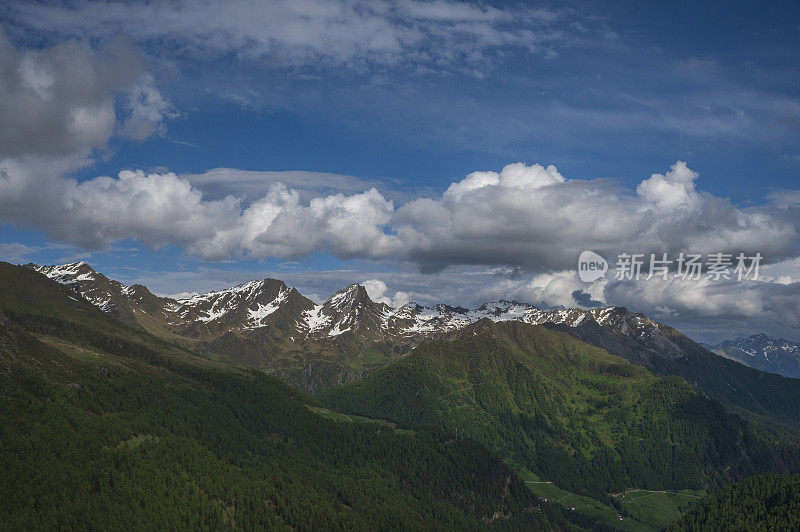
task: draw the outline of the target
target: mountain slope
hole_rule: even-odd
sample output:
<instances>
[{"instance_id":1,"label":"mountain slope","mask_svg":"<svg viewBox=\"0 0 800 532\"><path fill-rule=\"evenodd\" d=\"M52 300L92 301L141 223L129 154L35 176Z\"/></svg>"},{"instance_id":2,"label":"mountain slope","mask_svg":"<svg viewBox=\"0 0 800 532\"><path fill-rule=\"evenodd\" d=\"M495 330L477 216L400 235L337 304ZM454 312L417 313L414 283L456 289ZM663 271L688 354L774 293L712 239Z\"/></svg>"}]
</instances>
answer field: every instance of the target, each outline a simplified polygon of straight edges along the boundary
<instances>
[{"instance_id":1,"label":"mountain slope","mask_svg":"<svg viewBox=\"0 0 800 532\"><path fill-rule=\"evenodd\" d=\"M762 333L744 338L738 338L734 340L727 340L715 346L709 346L708 349L721 356L758 370L793 378L800 379L800 344L783 339L774 339Z\"/></svg>"},{"instance_id":2,"label":"mountain slope","mask_svg":"<svg viewBox=\"0 0 800 532\"><path fill-rule=\"evenodd\" d=\"M657 323L657 330L647 328L639 334L627 334L622 327L601 326L588 320L573 328L562 325L545 324L549 327L565 332L637 364L641 364L657 375L675 375L684 379L703 393L729 406L746 410L761 416L767 416L800 429L800 381L756 370L739 363L714 354L671 327Z\"/></svg>"},{"instance_id":3,"label":"mountain slope","mask_svg":"<svg viewBox=\"0 0 800 532\"><path fill-rule=\"evenodd\" d=\"M121 522L132 528L259 528L298 529L427 527L476 529L494 526L530 529L563 529L571 527L560 510L534 498L511 471L479 445L427 430L404 436L379 423L343 423L326 419L312 410L316 400L264 374L232 371L117 322L57 284L32 271L0 264L0 451L3 456L0 479L0 520L7 528L116 528Z\"/></svg>"},{"instance_id":4,"label":"mountain slope","mask_svg":"<svg viewBox=\"0 0 800 532\"><path fill-rule=\"evenodd\" d=\"M700 488L722 484L761 471L799 470L800 454L796 436L761 435L742 419L725 411L718 403L700 395L678 378L661 378L566 334L517 322L494 323L486 319L419 347L407 356L357 382L319 394L320 399L339 411L387 419L410 426L434 426L475 439L545 479L557 481L562 488L597 497L632 486L650 489Z\"/></svg>"},{"instance_id":5,"label":"mountain slope","mask_svg":"<svg viewBox=\"0 0 800 532\"><path fill-rule=\"evenodd\" d=\"M542 310L516 301L498 301L473 309L441 305L426 307L411 303L397 309L371 301L364 288L354 284L336 293L320 306L275 279L253 281L224 290L177 300L154 296L138 285L128 287L99 275L83 262L61 266L30 266L73 289L116 318L181 346L187 346L218 360L260 369L313 393L357 379L408 353L417 346L463 328L482 319L540 324L565 332L661 375L676 375L722 403L800 428L800 381L764 373L716 355L670 327L622 307Z\"/></svg>"},{"instance_id":6,"label":"mountain slope","mask_svg":"<svg viewBox=\"0 0 800 532\"><path fill-rule=\"evenodd\" d=\"M725 488L701 501L676 522L667 527L668 531L738 530L800 530L800 475L789 476L783 475L759 475Z\"/></svg>"}]
</instances>

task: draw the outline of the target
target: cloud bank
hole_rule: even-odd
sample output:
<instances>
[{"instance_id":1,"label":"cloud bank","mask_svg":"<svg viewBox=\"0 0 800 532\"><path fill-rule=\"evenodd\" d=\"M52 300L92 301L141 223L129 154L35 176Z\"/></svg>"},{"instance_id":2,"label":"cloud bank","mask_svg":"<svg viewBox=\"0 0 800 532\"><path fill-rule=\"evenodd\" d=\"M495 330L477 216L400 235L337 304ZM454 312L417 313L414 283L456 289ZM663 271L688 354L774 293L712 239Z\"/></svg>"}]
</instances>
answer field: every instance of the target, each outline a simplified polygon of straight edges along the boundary
<instances>
[{"instance_id":1,"label":"cloud bank","mask_svg":"<svg viewBox=\"0 0 800 532\"><path fill-rule=\"evenodd\" d=\"M80 182L47 173L47 169L6 159L0 162L0 204L4 221L44 230L50 237L97 250L128 237L154 247L177 245L205 260L269 257L300 258L321 251L343 257L410 263L427 272L459 265L518 267L530 272L559 271L573 267L581 250L592 249L609 258L622 253L761 253L769 263L797 255L799 208L793 205L741 207L697 189L697 174L679 160L664 174L656 173L640 182L635 191L620 189L607 180L565 179L554 166L510 164L498 172L475 172L452 184L438 197L418 197L398 206L375 188L352 194L339 193L303 199L300 193L279 182L270 185L266 194L251 201L230 194L220 199L206 199L201 189L173 173L120 172L116 178L103 176Z\"/></svg>"}]
</instances>

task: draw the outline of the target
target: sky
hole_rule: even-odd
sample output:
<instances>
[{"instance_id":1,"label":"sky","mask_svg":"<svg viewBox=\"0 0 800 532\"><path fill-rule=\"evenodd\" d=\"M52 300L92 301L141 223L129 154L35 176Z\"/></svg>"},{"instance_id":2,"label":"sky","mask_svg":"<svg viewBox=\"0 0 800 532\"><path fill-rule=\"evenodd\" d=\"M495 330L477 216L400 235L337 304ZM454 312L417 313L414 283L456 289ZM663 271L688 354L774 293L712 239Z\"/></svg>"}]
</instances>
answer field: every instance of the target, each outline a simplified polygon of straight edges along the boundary
<instances>
[{"instance_id":1,"label":"sky","mask_svg":"<svg viewBox=\"0 0 800 532\"><path fill-rule=\"evenodd\" d=\"M261 277L280 278L319 302L349 283L364 283L373 298L397 306L410 301L475 306L495 299L514 299L546 308L622 304L708 343L758 332L800 341L800 6L795 2L702 2L680 3L598 2L296 1L9 2L0 6L0 260L54 264L83 260L122 283L141 283L161 295L202 292ZM615 279L614 268L620 254L676 257L684 253L762 256L759 278L683 279L674 263L665 278ZM585 283L577 275L577 259L583 250L595 251L611 263L607 276Z\"/></svg>"}]
</instances>

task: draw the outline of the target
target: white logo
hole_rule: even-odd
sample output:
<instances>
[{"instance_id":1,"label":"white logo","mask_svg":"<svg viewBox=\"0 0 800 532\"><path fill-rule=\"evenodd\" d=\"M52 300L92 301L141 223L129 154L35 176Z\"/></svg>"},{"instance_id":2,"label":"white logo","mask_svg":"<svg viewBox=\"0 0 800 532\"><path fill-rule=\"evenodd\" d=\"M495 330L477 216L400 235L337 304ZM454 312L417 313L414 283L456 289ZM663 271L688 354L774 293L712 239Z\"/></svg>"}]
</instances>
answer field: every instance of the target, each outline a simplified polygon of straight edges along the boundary
<instances>
[{"instance_id":1,"label":"white logo","mask_svg":"<svg viewBox=\"0 0 800 532\"><path fill-rule=\"evenodd\" d=\"M608 262L600 255L592 251L586 250L580 254L578 262L578 272L580 280L587 283L592 282L604 276L608 269Z\"/></svg>"}]
</instances>

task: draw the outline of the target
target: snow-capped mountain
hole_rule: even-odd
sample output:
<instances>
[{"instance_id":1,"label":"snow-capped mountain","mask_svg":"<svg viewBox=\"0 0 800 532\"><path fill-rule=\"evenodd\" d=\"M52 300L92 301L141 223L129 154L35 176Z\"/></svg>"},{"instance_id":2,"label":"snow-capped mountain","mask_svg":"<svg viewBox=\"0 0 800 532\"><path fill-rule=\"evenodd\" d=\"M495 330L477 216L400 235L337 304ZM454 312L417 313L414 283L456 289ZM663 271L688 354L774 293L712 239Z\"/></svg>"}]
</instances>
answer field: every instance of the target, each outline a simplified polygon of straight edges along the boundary
<instances>
[{"instance_id":1,"label":"snow-capped mountain","mask_svg":"<svg viewBox=\"0 0 800 532\"><path fill-rule=\"evenodd\" d=\"M587 310L577 308L545 310L523 303L502 300L497 302L487 303L476 309L439 305L432 307L424 307L411 303L395 311L389 319L389 326L394 325L402 336L429 335L455 330L482 319L489 319L493 321L516 321L565 329L587 341L623 355L638 363L647 363L649 353L656 353L661 357L674 358L684 356L689 352L673 340L674 330L650 319L645 315L631 312L623 307L606 307Z\"/></svg>"},{"instance_id":2,"label":"snow-capped mountain","mask_svg":"<svg viewBox=\"0 0 800 532\"><path fill-rule=\"evenodd\" d=\"M294 372L288 378L313 391L322 378L341 383L404 354L419 344L483 319L498 321L517 321L560 329L659 373L673 361L692 355L713 356L700 346L673 329L622 307L556 309L546 310L515 301L497 301L472 309L441 304L427 308L412 302L397 309L372 301L363 285L351 285L337 292L322 304L316 304L282 281L271 279L248 282L226 289L179 299L156 296L140 285L127 286L96 272L85 262L56 266L28 266L73 289L76 293L125 323L172 341L185 341L209 355L264 370Z\"/></svg>"},{"instance_id":3,"label":"snow-capped mountain","mask_svg":"<svg viewBox=\"0 0 800 532\"><path fill-rule=\"evenodd\" d=\"M363 286L355 284L338 291L322 304L317 305L283 282L273 279L246 282L226 289L180 299L174 299L155 296L142 285L127 286L95 272L85 261L58 266L29 266L60 283L70 286L79 294L106 312L132 317L132 322L146 328L145 317L156 321L174 333L192 338L210 340L231 331L246 336L248 332L264 328L280 328L296 339L325 336L335 337L348 332L382 338L418 339L458 329L482 319L497 321L514 320L532 324L553 324L574 328L586 322L617 330L622 334L644 339L658 330L659 324L640 314L634 314L621 307L609 307L586 310L576 308L568 309L543 310L528 304L502 300L485 304L475 310L441 304L428 308L412 302L396 309L385 304L372 301Z\"/></svg>"},{"instance_id":4,"label":"snow-capped mountain","mask_svg":"<svg viewBox=\"0 0 800 532\"><path fill-rule=\"evenodd\" d=\"M440 304L432 307L423 307L412 302L393 312L391 318L406 326L400 328L404 333L446 331L459 329L466 325L485 318L494 321L520 321L533 324L551 323L576 327L586 319L593 320L600 325L606 324L621 327L626 330L631 329L623 317L627 312L621 307L608 307L586 310L576 308L548 310L543 310L534 306L514 301L499 300L495 302L487 303L476 309L469 309ZM647 325L653 326L657 325L642 315L635 319L634 332L644 334Z\"/></svg>"},{"instance_id":5,"label":"snow-capped mountain","mask_svg":"<svg viewBox=\"0 0 800 532\"><path fill-rule=\"evenodd\" d=\"M102 274L97 272L86 262L77 262L69 264L52 266L42 266L31 264L27 266L40 272L59 283L69 286L87 300L115 318L132 327L141 328L136 314L155 314L169 300L153 295L144 285L135 285L127 286Z\"/></svg>"},{"instance_id":6,"label":"snow-capped mountain","mask_svg":"<svg viewBox=\"0 0 800 532\"><path fill-rule=\"evenodd\" d=\"M717 354L756 369L795 378L800 378L800 344L783 339L775 339L763 333L726 341L708 348Z\"/></svg>"},{"instance_id":7,"label":"snow-capped mountain","mask_svg":"<svg viewBox=\"0 0 800 532\"><path fill-rule=\"evenodd\" d=\"M394 310L386 304L373 302L369 297L365 288L357 284L353 284L337 292L324 303L307 312L305 323L308 327L308 334L318 334L322 331L329 336L337 336L347 332L366 334L381 334L385 332L388 320Z\"/></svg>"},{"instance_id":8,"label":"snow-capped mountain","mask_svg":"<svg viewBox=\"0 0 800 532\"><path fill-rule=\"evenodd\" d=\"M143 285L127 286L96 272L84 261L71 264L56 266L28 265L56 281L71 287L87 300L130 325L156 332L168 332L193 339L209 341L232 331L241 334L257 329L268 327L284 330L302 329L304 324L303 314L315 308L315 304L281 281L273 279L266 279L244 283L226 289L178 299L155 296Z\"/></svg>"}]
</instances>

